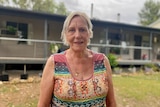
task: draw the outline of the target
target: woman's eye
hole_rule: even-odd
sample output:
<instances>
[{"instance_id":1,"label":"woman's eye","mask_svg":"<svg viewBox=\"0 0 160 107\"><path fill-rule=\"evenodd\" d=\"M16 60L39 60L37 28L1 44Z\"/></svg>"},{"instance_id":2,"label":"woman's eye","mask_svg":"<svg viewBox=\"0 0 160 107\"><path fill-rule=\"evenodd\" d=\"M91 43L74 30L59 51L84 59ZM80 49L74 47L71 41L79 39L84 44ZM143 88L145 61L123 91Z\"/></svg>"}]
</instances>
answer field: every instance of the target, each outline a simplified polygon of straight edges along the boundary
<instances>
[{"instance_id":1,"label":"woman's eye","mask_svg":"<svg viewBox=\"0 0 160 107\"><path fill-rule=\"evenodd\" d=\"M78 30L81 32L85 32L87 30L83 28L82 28Z\"/></svg>"},{"instance_id":2,"label":"woman's eye","mask_svg":"<svg viewBox=\"0 0 160 107\"><path fill-rule=\"evenodd\" d=\"M76 30L72 29L69 29L68 32L74 32Z\"/></svg>"}]
</instances>

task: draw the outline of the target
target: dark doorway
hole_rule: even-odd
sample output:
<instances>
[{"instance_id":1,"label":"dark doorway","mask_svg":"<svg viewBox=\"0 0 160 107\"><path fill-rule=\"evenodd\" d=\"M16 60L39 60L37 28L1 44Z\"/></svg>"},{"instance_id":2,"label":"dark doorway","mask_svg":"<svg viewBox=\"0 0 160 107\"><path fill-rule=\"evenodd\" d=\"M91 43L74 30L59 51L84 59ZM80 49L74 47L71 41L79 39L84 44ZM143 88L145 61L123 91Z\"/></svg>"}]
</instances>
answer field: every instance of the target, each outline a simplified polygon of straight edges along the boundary
<instances>
[{"instance_id":1,"label":"dark doorway","mask_svg":"<svg viewBox=\"0 0 160 107\"><path fill-rule=\"evenodd\" d=\"M142 40L142 36L138 35L135 35L134 38L135 46L141 46ZM141 49L134 49L134 59L139 59L137 60L141 59Z\"/></svg>"},{"instance_id":2,"label":"dark doorway","mask_svg":"<svg viewBox=\"0 0 160 107\"><path fill-rule=\"evenodd\" d=\"M24 23L19 23L18 26L18 30L21 32L19 36L21 36L18 38L23 39L27 39L28 37L27 38L28 34L28 25ZM26 44L26 41L18 41L18 44L22 43Z\"/></svg>"}]
</instances>

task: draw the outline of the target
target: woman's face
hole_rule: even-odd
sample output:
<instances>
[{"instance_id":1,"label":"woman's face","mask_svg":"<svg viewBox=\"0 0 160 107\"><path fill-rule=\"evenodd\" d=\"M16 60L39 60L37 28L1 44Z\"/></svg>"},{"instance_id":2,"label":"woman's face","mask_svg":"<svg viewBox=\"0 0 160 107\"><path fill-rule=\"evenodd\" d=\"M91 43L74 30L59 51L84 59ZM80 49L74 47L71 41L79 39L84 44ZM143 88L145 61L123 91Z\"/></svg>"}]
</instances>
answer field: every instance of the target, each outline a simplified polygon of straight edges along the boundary
<instances>
[{"instance_id":1,"label":"woman's face","mask_svg":"<svg viewBox=\"0 0 160 107\"><path fill-rule=\"evenodd\" d=\"M69 44L70 48L74 49L76 51L84 51L82 50L86 49L88 43L90 38L89 31L87 23L84 18L83 18L79 16L75 16L70 22L70 23L67 30L66 31L66 39Z\"/></svg>"}]
</instances>

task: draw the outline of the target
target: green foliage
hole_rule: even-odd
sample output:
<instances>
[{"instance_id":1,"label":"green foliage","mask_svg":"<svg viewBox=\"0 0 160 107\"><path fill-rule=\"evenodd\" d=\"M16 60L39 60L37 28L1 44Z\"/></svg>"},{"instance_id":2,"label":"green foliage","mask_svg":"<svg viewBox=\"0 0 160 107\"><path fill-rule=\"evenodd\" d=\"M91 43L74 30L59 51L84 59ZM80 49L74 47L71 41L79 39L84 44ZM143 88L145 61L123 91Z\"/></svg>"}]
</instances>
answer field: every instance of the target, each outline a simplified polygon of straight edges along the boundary
<instances>
[{"instance_id":1,"label":"green foliage","mask_svg":"<svg viewBox=\"0 0 160 107\"><path fill-rule=\"evenodd\" d=\"M16 28L12 26L7 26L7 29L10 33L15 34L16 34L17 28Z\"/></svg>"},{"instance_id":2,"label":"green foliage","mask_svg":"<svg viewBox=\"0 0 160 107\"><path fill-rule=\"evenodd\" d=\"M143 74L139 74L135 76L136 75L124 77L125 76L118 76L113 78L114 85L118 91L117 91L118 93L117 94L121 96L123 98L130 99L134 99L135 102L140 101L144 101L149 98L158 98L156 99L160 98L160 92L159 94L160 86L160 73L156 73L158 74L149 75L149 77L147 74L147 76ZM135 107L137 107L136 105ZM139 105L138 107L140 107Z\"/></svg>"},{"instance_id":3,"label":"green foliage","mask_svg":"<svg viewBox=\"0 0 160 107\"><path fill-rule=\"evenodd\" d=\"M9 3L9 0L0 0L0 5L2 5L6 3Z\"/></svg>"},{"instance_id":4,"label":"green foliage","mask_svg":"<svg viewBox=\"0 0 160 107\"><path fill-rule=\"evenodd\" d=\"M152 70L155 71L159 71L159 67L157 66L155 65L157 64L152 63L148 63L144 65L146 67L154 69Z\"/></svg>"},{"instance_id":5,"label":"green foliage","mask_svg":"<svg viewBox=\"0 0 160 107\"><path fill-rule=\"evenodd\" d=\"M153 0L147 0L144 5L144 6L138 14L140 19L140 24L144 25L145 26L150 24L157 20L160 16L160 11L159 13L160 9L160 2L157 1L157 2Z\"/></svg>"},{"instance_id":6,"label":"green foliage","mask_svg":"<svg viewBox=\"0 0 160 107\"><path fill-rule=\"evenodd\" d=\"M69 13L65 10L67 10L63 2L60 2L58 6L56 8L56 13L58 14L67 15Z\"/></svg>"},{"instance_id":7,"label":"green foliage","mask_svg":"<svg viewBox=\"0 0 160 107\"><path fill-rule=\"evenodd\" d=\"M154 68L155 65L152 63L148 63L143 66L150 68Z\"/></svg>"},{"instance_id":8,"label":"green foliage","mask_svg":"<svg viewBox=\"0 0 160 107\"><path fill-rule=\"evenodd\" d=\"M28 2L25 0L12 0L13 4L17 7L19 7L23 9L27 9L29 6L29 4L25 2Z\"/></svg>"},{"instance_id":9,"label":"green foliage","mask_svg":"<svg viewBox=\"0 0 160 107\"><path fill-rule=\"evenodd\" d=\"M36 11L46 12L51 13L55 13L56 5L54 1L52 0L44 0L46 1L42 0L36 0L31 4L35 4L33 6L33 10Z\"/></svg>"},{"instance_id":10,"label":"green foliage","mask_svg":"<svg viewBox=\"0 0 160 107\"><path fill-rule=\"evenodd\" d=\"M53 0L0 0L0 4L3 5L14 7L24 9L36 11L45 12L53 14L54 13L58 14L65 15L67 14L67 10L63 2L61 2L58 4Z\"/></svg>"},{"instance_id":11,"label":"green foliage","mask_svg":"<svg viewBox=\"0 0 160 107\"><path fill-rule=\"evenodd\" d=\"M50 45L50 51L53 53L57 53L58 51L61 47L61 46L62 45L53 43L51 44Z\"/></svg>"},{"instance_id":12,"label":"green foliage","mask_svg":"<svg viewBox=\"0 0 160 107\"><path fill-rule=\"evenodd\" d=\"M114 54L108 54L107 56L109 60L111 67L113 67L113 68L117 66L118 65L117 58Z\"/></svg>"}]
</instances>

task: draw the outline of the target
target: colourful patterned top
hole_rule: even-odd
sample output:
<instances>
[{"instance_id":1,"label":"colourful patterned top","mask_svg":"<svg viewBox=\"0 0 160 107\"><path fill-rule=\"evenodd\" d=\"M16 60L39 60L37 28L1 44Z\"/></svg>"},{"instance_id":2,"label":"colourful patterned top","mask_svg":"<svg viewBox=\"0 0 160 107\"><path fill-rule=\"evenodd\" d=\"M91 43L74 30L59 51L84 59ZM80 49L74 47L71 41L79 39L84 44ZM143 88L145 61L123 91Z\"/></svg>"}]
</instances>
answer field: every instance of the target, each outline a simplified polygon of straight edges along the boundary
<instances>
[{"instance_id":1,"label":"colourful patterned top","mask_svg":"<svg viewBox=\"0 0 160 107\"><path fill-rule=\"evenodd\" d=\"M86 80L76 80L71 74L68 68L69 68L65 55L65 53L59 53L61 54L57 54L53 55L55 63L55 68L54 75L55 81L54 86L54 90L52 100L52 107L106 107L106 98L108 90L107 73L106 69L104 65L104 55L99 53L93 53L94 64L93 69L94 71L92 77Z\"/></svg>"}]
</instances>

